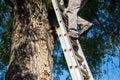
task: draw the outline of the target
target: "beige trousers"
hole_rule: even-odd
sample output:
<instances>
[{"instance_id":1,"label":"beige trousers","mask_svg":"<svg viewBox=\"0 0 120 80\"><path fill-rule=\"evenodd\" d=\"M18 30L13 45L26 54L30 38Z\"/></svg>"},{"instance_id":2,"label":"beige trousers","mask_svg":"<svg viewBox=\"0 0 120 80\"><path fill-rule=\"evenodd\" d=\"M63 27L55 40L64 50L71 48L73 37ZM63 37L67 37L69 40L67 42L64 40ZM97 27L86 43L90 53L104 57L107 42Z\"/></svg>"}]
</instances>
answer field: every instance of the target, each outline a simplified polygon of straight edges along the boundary
<instances>
[{"instance_id":1,"label":"beige trousers","mask_svg":"<svg viewBox=\"0 0 120 80\"><path fill-rule=\"evenodd\" d=\"M75 31L73 32L77 33L77 23L78 25L77 21L78 23L78 18L77 14L80 9L81 4L82 0L69 0L68 6L65 10L64 12L68 17L68 31ZM79 21L80 21L80 20L79 19Z\"/></svg>"}]
</instances>

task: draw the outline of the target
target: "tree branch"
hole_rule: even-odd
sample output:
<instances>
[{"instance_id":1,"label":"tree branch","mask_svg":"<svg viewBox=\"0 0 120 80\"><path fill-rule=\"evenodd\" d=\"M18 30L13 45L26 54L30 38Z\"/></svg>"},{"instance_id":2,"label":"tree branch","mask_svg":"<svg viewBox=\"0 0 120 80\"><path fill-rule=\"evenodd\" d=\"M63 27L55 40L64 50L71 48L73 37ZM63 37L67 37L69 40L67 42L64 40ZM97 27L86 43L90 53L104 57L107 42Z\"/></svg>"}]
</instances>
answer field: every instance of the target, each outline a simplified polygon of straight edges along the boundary
<instances>
[{"instance_id":1,"label":"tree branch","mask_svg":"<svg viewBox=\"0 0 120 80\"><path fill-rule=\"evenodd\" d=\"M88 1L89 0L86 0L82 1L81 9L83 9Z\"/></svg>"},{"instance_id":2,"label":"tree branch","mask_svg":"<svg viewBox=\"0 0 120 80\"><path fill-rule=\"evenodd\" d=\"M107 36L107 32L105 28L104 27L104 26L99 19L97 14L92 11L93 14L97 20L100 25L102 29L102 31L103 29L105 33Z\"/></svg>"}]
</instances>

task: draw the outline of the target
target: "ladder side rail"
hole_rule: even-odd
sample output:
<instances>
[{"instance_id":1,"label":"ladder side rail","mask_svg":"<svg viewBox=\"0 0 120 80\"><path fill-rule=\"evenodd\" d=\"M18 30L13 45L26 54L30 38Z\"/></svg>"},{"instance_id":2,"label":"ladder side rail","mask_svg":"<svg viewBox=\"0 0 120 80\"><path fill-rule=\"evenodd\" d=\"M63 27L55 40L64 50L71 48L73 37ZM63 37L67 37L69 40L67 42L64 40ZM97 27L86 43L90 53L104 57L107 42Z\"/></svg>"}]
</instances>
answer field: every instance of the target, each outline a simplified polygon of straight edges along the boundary
<instances>
[{"instance_id":1,"label":"ladder side rail","mask_svg":"<svg viewBox=\"0 0 120 80\"><path fill-rule=\"evenodd\" d=\"M74 74L76 73L77 79L75 79L75 80L85 80L83 79L83 76L81 72L78 61L75 59L75 53L72 47L71 42L68 35L64 36L64 38L67 45L68 50L70 57L73 57L71 58L73 63L73 67L71 67L75 69L74 73L75 72ZM81 79L80 78L81 77ZM70 67L70 66L69 66ZM74 79L73 79L74 80Z\"/></svg>"},{"instance_id":2,"label":"ladder side rail","mask_svg":"<svg viewBox=\"0 0 120 80\"><path fill-rule=\"evenodd\" d=\"M67 32L65 26L65 25L62 18L61 13L58 6L58 2L56 0L52 0L53 6L58 20L58 22L60 26L62 33L64 36L65 40L67 43L68 49L73 51L72 48L70 40L68 34L67 36ZM72 54L69 55L74 56ZM76 66L76 64L73 65ZM73 62L74 62L74 61L73 60Z\"/></svg>"},{"instance_id":3,"label":"ladder side rail","mask_svg":"<svg viewBox=\"0 0 120 80\"><path fill-rule=\"evenodd\" d=\"M62 47L63 53L67 53L65 54L65 58L66 56L70 57L70 55L68 53L67 46L64 39L62 34L60 28L56 28L57 33ZM72 60L69 58L66 60L69 62ZM70 63L67 65L71 66L74 64Z\"/></svg>"},{"instance_id":4,"label":"ladder side rail","mask_svg":"<svg viewBox=\"0 0 120 80\"><path fill-rule=\"evenodd\" d=\"M60 34L62 34L62 33L60 29L61 28L57 29L56 30L58 34L59 39L61 43L62 49L63 47L63 52L65 56L66 61L68 65L68 68L71 74L72 79L75 80L80 80L78 79L83 80L83 76L79 75L82 73L80 73L78 68L73 67L73 62L72 64L74 57L71 57L69 53L70 53L68 49L67 48L66 43L64 39L64 36ZM76 64L77 64L77 63L76 62ZM71 67L72 67L72 68L71 69Z\"/></svg>"},{"instance_id":5,"label":"ladder side rail","mask_svg":"<svg viewBox=\"0 0 120 80\"><path fill-rule=\"evenodd\" d=\"M62 34L66 34L67 32L66 33L66 28L62 26L64 26L65 25L62 18L61 13L59 9L57 0L52 0L53 7L55 11L58 21L59 24L62 32Z\"/></svg>"},{"instance_id":6,"label":"ladder side rail","mask_svg":"<svg viewBox=\"0 0 120 80\"><path fill-rule=\"evenodd\" d=\"M88 64L83 52L83 51L80 44L79 45L79 41L77 39L78 46L79 48L78 53L84 60L83 65L84 63L87 69L88 73L88 74L90 78L89 80L94 80L93 76L92 75L91 71Z\"/></svg>"}]
</instances>

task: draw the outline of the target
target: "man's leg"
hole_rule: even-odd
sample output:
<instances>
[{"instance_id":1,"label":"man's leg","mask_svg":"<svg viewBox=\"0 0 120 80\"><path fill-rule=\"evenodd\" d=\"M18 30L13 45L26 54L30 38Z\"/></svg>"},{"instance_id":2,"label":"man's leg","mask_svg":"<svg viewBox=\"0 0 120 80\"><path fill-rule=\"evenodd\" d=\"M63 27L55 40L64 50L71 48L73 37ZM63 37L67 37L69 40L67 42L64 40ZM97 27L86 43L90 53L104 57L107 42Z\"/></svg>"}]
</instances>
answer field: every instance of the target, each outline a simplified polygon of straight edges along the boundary
<instances>
[{"instance_id":1,"label":"man's leg","mask_svg":"<svg viewBox=\"0 0 120 80\"><path fill-rule=\"evenodd\" d=\"M81 2L81 0L69 0L68 6L67 9L66 8L64 12L68 17L68 33L69 33L71 37L78 38L77 27L77 14L80 8Z\"/></svg>"},{"instance_id":2,"label":"man's leg","mask_svg":"<svg viewBox=\"0 0 120 80\"><path fill-rule=\"evenodd\" d=\"M68 32L71 37L73 37L78 38L77 25L77 13L73 12L75 13L71 13L69 14L68 12Z\"/></svg>"}]
</instances>

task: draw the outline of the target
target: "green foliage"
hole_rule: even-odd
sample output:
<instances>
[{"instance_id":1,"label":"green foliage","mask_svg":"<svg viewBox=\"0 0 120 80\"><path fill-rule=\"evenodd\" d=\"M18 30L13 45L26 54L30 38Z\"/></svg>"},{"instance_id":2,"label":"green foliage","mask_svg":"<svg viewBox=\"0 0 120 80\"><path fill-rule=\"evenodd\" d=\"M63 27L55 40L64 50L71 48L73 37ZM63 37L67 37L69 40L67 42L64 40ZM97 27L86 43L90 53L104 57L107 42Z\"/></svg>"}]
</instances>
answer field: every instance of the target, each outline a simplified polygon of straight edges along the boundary
<instances>
[{"instance_id":1,"label":"green foliage","mask_svg":"<svg viewBox=\"0 0 120 80\"><path fill-rule=\"evenodd\" d=\"M88 0L88 1L84 7L82 8L78 14L80 16L89 21L93 21L91 20L95 18L96 17L92 14L98 10L98 5L99 7L98 2L98 0Z\"/></svg>"},{"instance_id":2,"label":"green foliage","mask_svg":"<svg viewBox=\"0 0 120 80\"><path fill-rule=\"evenodd\" d=\"M51 0L47 0L46 5L47 8L49 9L53 9Z\"/></svg>"},{"instance_id":3,"label":"green foliage","mask_svg":"<svg viewBox=\"0 0 120 80\"><path fill-rule=\"evenodd\" d=\"M1 34L0 39L1 39L0 44L0 57L1 61L5 64L8 64L10 55L10 46L11 40L12 26L12 21L10 17L11 8L7 5L4 3L5 2L1 0L0 3L0 36Z\"/></svg>"},{"instance_id":4,"label":"green foliage","mask_svg":"<svg viewBox=\"0 0 120 80\"><path fill-rule=\"evenodd\" d=\"M102 61L103 56L104 58L104 53L102 52L104 52L102 48L102 42L103 44L102 37L103 36L98 36L100 37L94 37L87 39L85 36L83 39L82 37L80 41L83 51L85 55L90 68L92 71L93 75L97 75L95 74L99 73L100 69L100 64Z\"/></svg>"},{"instance_id":5,"label":"green foliage","mask_svg":"<svg viewBox=\"0 0 120 80\"><path fill-rule=\"evenodd\" d=\"M110 58L114 57L113 56L117 58L118 57L120 56L118 55L116 55L118 50L119 50L120 42L119 44L120 40L120 36L119 32L120 28L119 25L120 27L120 20L119 16L120 12L120 2L117 1L119 0L110 0L112 1L106 0L102 1L98 0L98 9L94 9L93 7L92 11L92 15L93 16L89 16L93 18L92 21L94 25L92 29L87 35L87 37L85 37L81 38L80 43L82 44L82 48L83 48L85 54L91 69L94 75L94 76L98 76L95 78L98 79L102 74L107 75L103 73L105 72L104 71L109 72L105 68L102 72L103 69L101 68L104 60L104 64L109 62L111 62L109 61L114 62L114 60ZM88 15L91 15L89 12ZM93 11L93 10L97 10L95 11ZM114 64L117 65L119 64ZM87 18L89 18L88 16ZM81 14L82 16L82 13ZM84 13L83 14L84 16Z\"/></svg>"}]
</instances>

